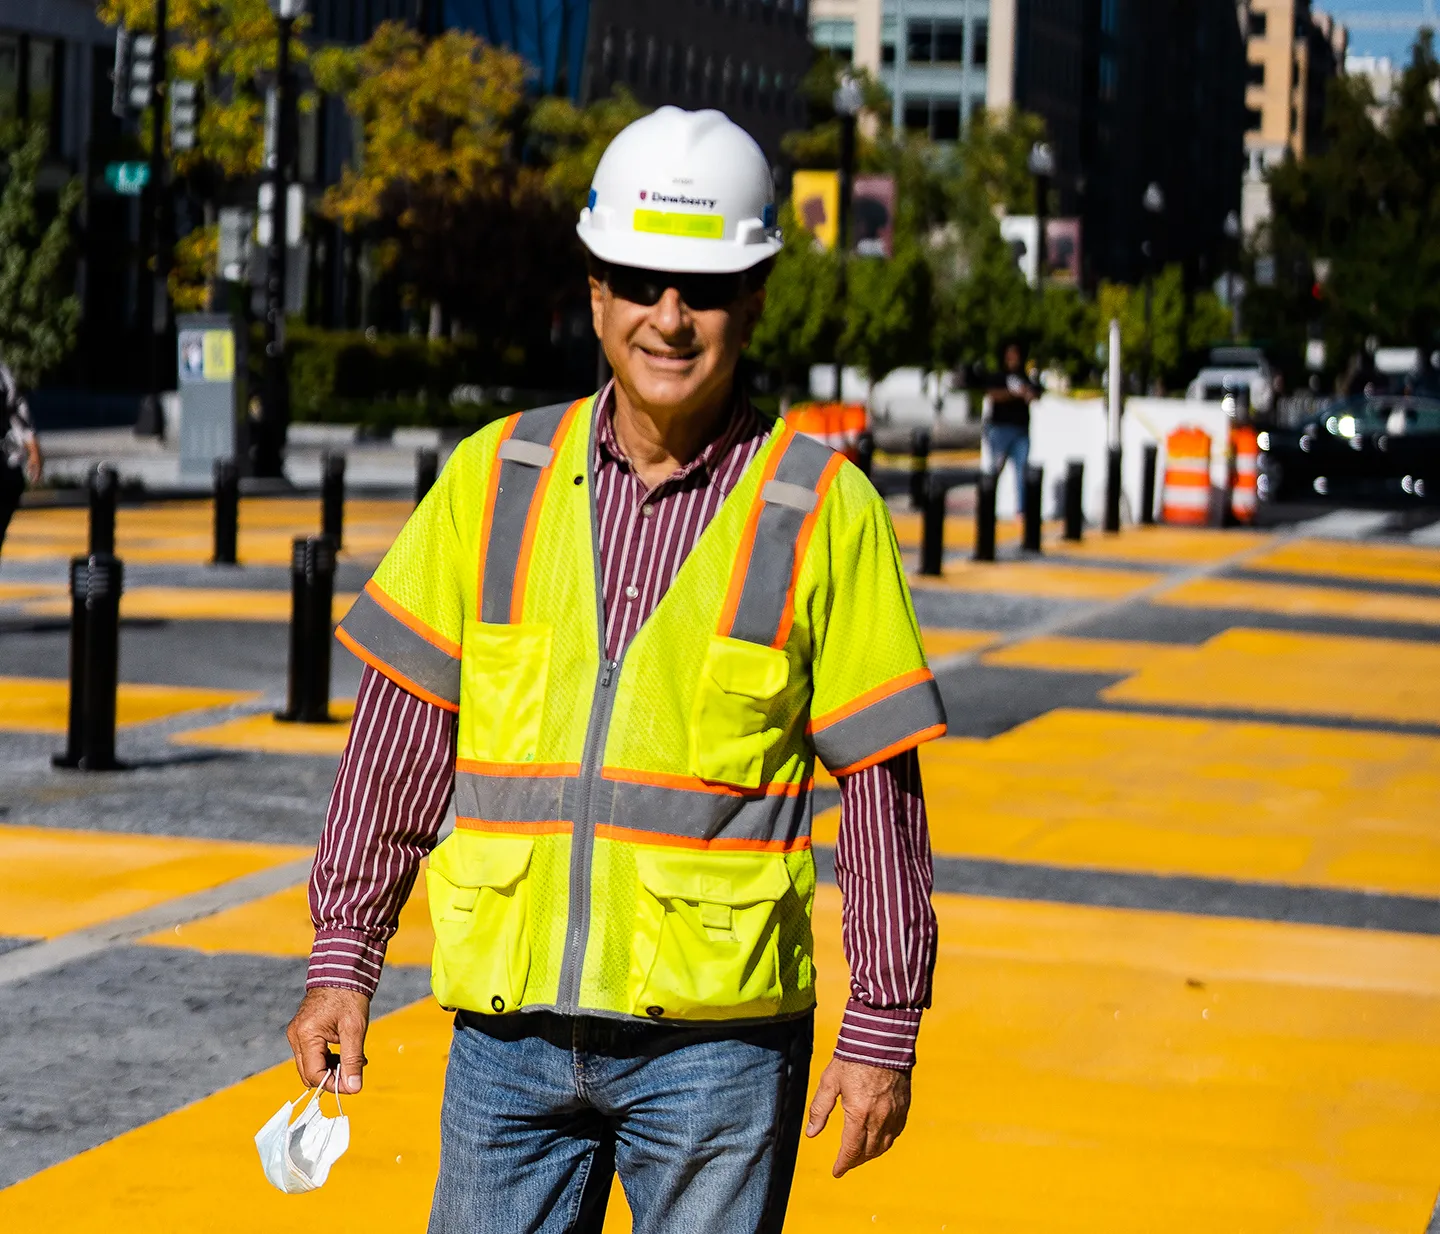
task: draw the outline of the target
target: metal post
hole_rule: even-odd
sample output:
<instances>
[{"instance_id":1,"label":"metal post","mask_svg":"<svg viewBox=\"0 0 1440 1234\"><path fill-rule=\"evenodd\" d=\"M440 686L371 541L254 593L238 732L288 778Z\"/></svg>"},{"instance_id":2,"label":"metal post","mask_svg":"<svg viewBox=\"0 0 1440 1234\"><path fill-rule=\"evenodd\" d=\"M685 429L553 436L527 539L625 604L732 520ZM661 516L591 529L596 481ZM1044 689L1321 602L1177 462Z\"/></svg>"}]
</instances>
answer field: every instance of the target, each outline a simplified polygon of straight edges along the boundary
<instances>
[{"instance_id":1,"label":"metal post","mask_svg":"<svg viewBox=\"0 0 1440 1234\"><path fill-rule=\"evenodd\" d=\"M1081 541L1083 534L1083 461L1071 460L1068 464L1064 492L1064 538L1068 541Z\"/></svg>"},{"instance_id":2,"label":"metal post","mask_svg":"<svg viewBox=\"0 0 1440 1234\"><path fill-rule=\"evenodd\" d=\"M839 212L837 222L837 251L839 277L837 299L843 313L847 294L846 267L848 254L849 218L853 186L855 151L856 115L841 113L840 118ZM835 363L835 403L843 402L843 379L844 359L837 344Z\"/></svg>"},{"instance_id":3,"label":"metal post","mask_svg":"<svg viewBox=\"0 0 1440 1234\"><path fill-rule=\"evenodd\" d=\"M69 689L67 739L65 751L52 757L52 764L58 768L76 768L79 764L83 743L83 727L85 712L85 655L87 615L86 601L88 593L88 557L72 558L70 570L70 584L72 603L69 652Z\"/></svg>"},{"instance_id":4,"label":"metal post","mask_svg":"<svg viewBox=\"0 0 1440 1234\"><path fill-rule=\"evenodd\" d=\"M275 135L270 157L268 182L271 191L269 243L266 254L265 281L265 389L255 457L255 473L260 476L275 478L282 476L285 439L289 418L288 383L284 365L287 202L291 157L291 126L289 122L291 88L290 45L294 17L282 16L277 17L278 44L275 85Z\"/></svg>"},{"instance_id":5,"label":"metal post","mask_svg":"<svg viewBox=\"0 0 1440 1234\"><path fill-rule=\"evenodd\" d=\"M214 462L214 544L213 565L237 565L239 492L238 483L238 468L233 460L221 459Z\"/></svg>"},{"instance_id":6,"label":"metal post","mask_svg":"<svg viewBox=\"0 0 1440 1234\"><path fill-rule=\"evenodd\" d=\"M308 709L307 693L309 682L304 667L306 652L306 633L309 589L307 574L307 538L297 536L292 542L291 576L292 596L287 684L287 704L285 710L277 715L276 719L287 722L297 722Z\"/></svg>"},{"instance_id":7,"label":"metal post","mask_svg":"<svg viewBox=\"0 0 1440 1234\"><path fill-rule=\"evenodd\" d=\"M1107 420L1107 437L1108 451L1103 530L1114 534L1120 530L1120 517L1122 482L1122 430L1123 396L1122 334L1120 320L1112 318L1109 328L1109 348Z\"/></svg>"},{"instance_id":8,"label":"metal post","mask_svg":"<svg viewBox=\"0 0 1440 1234\"><path fill-rule=\"evenodd\" d=\"M983 471L977 480L976 499L976 535L973 558L977 561L993 562L996 558L996 475Z\"/></svg>"},{"instance_id":9,"label":"metal post","mask_svg":"<svg viewBox=\"0 0 1440 1234\"><path fill-rule=\"evenodd\" d=\"M343 453L334 454L327 452L322 455L322 534L332 538L337 549L343 545L343 535L346 459Z\"/></svg>"},{"instance_id":10,"label":"metal post","mask_svg":"<svg viewBox=\"0 0 1440 1234\"><path fill-rule=\"evenodd\" d=\"M88 550L91 555L106 555L114 553L118 479L114 468L107 464L99 464L91 474L89 488L89 537Z\"/></svg>"},{"instance_id":11,"label":"metal post","mask_svg":"<svg viewBox=\"0 0 1440 1234\"><path fill-rule=\"evenodd\" d=\"M89 556L86 571L86 610L84 640L84 713L81 724L81 742L78 768L85 771L116 770L118 766L115 757L115 739L118 678L119 607L123 580L123 565L113 554Z\"/></svg>"},{"instance_id":12,"label":"metal post","mask_svg":"<svg viewBox=\"0 0 1440 1234\"><path fill-rule=\"evenodd\" d=\"M1107 478L1103 530L1108 533L1118 533L1120 528L1122 451L1119 446L1113 446L1108 450L1107 465Z\"/></svg>"},{"instance_id":13,"label":"metal post","mask_svg":"<svg viewBox=\"0 0 1440 1234\"><path fill-rule=\"evenodd\" d=\"M307 676L306 707L299 718L305 723L328 723L331 667L332 614L337 545L327 534L308 540L306 560L307 589L306 670Z\"/></svg>"},{"instance_id":14,"label":"metal post","mask_svg":"<svg viewBox=\"0 0 1440 1234\"><path fill-rule=\"evenodd\" d=\"M417 451L416 462L415 501L417 505L422 502L436 481L438 473L438 453L435 449L423 448Z\"/></svg>"},{"instance_id":15,"label":"metal post","mask_svg":"<svg viewBox=\"0 0 1440 1234\"><path fill-rule=\"evenodd\" d=\"M164 422L161 395L167 358L166 333L169 322L168 282L169 252L169 220L164 139L164 127L168 86L168 0L156 0L152 75L149 105L151 109L150 126L149 180L146 187L148 246L151 261L149 287L150 299L148 353L150 421L143 414L140 422L153 424L154 436L164 436Z\"/></svg>"},{"instance_id":16,"label":"metal post","mask_svg":"<svg viewBox=\"0 0 1440 1234\"><path fill-rule=\"evenodd\" d=\"M1025 504L1023 518L1023 550L1030 553L1042 552L1043 486L1043 468L1033 465L1027 465L1024 477Z\"/></svg>"},{"instance_id":17,"label":"metal post","mask_svg":"<svg viewBox=\"0 0 1440 1234\"><path fill-rule=\"evenodd\" d=\"M1155 521L1154 511L1158 462L1158 445L1154 442L1148 442L1143 445L1142 460L1142 479L1139 518L1141 525L1154 525Z\"/></svg>"},{"instance_id":18,"label":"metal post","mask_svg":"<svg viewBox=\"0 0 1440 1234\"><path fill-rule=\"evenodd\" d=\"M912 508L919 510L924 508L926 498L929 472L929 455L931 447L931 435L929 429L917 426L912 432L912 450L910 492Z\"/></svg>"},{"instance_id":19,"label":"metal post","mask_svg":"<svg viewBox=\"0 0 1440 1234\"><path fill-rule=\"evenodd\" d=\"M856 464L865 476L869 477L872 475L875 444L873 434L867 429L858 435L856 446Z\"/></svg>"},{"instance_id":20,"label":"metal post","mask_svg":"<svg viewBox=\"0 0 1440 1234\"><path fill-rule=\"evenodd\" d=\"M948 488L935 477L931 475L927 489L923 518L920 574L936 577L943 575L944 541L944 525L948 495Z\"/></svg>"}]
</instances>

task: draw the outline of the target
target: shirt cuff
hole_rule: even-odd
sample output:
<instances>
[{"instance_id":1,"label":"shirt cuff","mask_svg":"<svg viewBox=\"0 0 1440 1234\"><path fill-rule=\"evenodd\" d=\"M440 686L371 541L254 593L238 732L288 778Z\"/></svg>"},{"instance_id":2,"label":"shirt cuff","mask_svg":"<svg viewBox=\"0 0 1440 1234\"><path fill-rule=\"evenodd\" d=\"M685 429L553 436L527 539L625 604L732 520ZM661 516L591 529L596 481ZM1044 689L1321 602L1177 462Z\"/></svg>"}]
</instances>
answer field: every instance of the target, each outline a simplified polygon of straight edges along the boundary
<instances>
[{"instance_id":1,"label":"shirt cuff","mask_svg":"<svg viewBox=\"0 0 1440 1234\"><path fill-rule=\"evenodd\" d=\"M916 1045L922 1014L921 1008L872 1008L853 997L847 1003L834 1055L845 1060L894 1070L909 1070L916 1064Z\"/></svg>"},{"instance_id":2,"label":"shirt cuff","mask_svg":"<svg viewBox=\"0 0 1440 1234\"><path fill-rule=\"evenodd\" d=\"M358 930L337 928L317 929L308 966L306 988L339 988L355 990L373 998L377 988L387 945Z\"/></svg>"}]
</instances>

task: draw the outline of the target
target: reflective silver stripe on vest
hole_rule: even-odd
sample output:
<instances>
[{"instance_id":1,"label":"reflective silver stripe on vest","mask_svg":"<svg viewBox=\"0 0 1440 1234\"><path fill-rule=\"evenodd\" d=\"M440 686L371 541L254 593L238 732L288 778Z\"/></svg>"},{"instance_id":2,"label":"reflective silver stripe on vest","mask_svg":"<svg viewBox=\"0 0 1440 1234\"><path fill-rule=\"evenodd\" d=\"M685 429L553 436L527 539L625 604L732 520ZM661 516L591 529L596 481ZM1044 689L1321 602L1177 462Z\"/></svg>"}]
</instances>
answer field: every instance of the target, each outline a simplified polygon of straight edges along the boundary
<instances>
[{"instance_id":1,"label":"reflective silver stripe on vest","mask_svg":"<svg viewBox=\"0 0 1440 1234\"><path fill-rule=\"evenodd\" d=\"M763 503L734 621L729 636L767 646L772 645L781 627L793 572L797 542L804 520L816 504L816 490L825 468L834 456L834 451L811 438L792 436L778 465L773 479L760 493ZM808 493L808 502L800 498Z\"/></svg>"},{"instance_id":2,"label":"reflective silver stripe on vest","mask_svg":"<svg viewBox=\"0 0 1440 1234\"><path fill-rule=\"evenodd\" d=\"M946 716L938 687L932 679L917 682L878 701L814 734L812 738L817 754L833 773L851 767L926 730L946 723Z\"/></svg>"},{"instance_id":3,"label":"reflective silver stripe on vest","mask_svg":"<svg viewBox=\"0 0 1440 1234\"><path fill-rule=\"evenodd\" d=\"M788 842L810 835L812 818L811 795L808 789L787 796L742 797L602 778L595 780L594 822L600 824L696 840ZM570 820L579 816L579 776L525 778L491 775L462 770L456 772L455 803L457 816L468 819L526 823Z\"/></svg>"},{"instance_id":4,"label":"reflective silver stripe on vest","mask_svg":"<svg viewBox=\"0 0 1440 1234\"><path fill-rule=\"evenodd\" d=\"M389 613L368 592L362 592L341 623L341 628L359 645L398 674L436 697L458 706L460 695L461 662L425 639Z\"/></svg>"},{"instance_id":5,"label":"reflective silver stripe on vest","mask_svg":"<svg viewBox=\"0 0 1440 1234\"><path fill-rule=\"evenodd\" d=\"M543 467L554 459L550 443L569 405L565 402L521 413L511 434L498 451L499 478L485 560L480 620L491 623L509 623L515 579L525 526Z\"/></svg>"}]
</instances>

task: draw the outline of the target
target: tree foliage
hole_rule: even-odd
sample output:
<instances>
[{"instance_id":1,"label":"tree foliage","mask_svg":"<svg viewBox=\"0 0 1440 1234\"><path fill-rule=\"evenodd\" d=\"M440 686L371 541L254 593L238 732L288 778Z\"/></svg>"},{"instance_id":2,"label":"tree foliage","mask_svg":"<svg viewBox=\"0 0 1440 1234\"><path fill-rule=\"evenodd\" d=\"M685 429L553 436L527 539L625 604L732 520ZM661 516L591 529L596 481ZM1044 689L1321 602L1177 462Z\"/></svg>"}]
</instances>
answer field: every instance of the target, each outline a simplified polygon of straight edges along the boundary
<instances>
[{"instance_id":1,"label":"tree foliage","mask_svg":"<svg viewBox=\"0 0 1440 1234\"><path fill-rule=\"evenodd\" d=\"M791 203L786 203L779 215L784 243L768 282L765 310L750 342L750 358L779 375L784 395L805 385L810 366L832 356L840 325L838 285L839 264L834 254L821 249L796 219Z\"/></svg>"},{"instance_id":2,"label":"tree foliage","mask_svg":"<svg viewBox=\"0 0 1440 1234\"><path fill-rule=\"evenodd\" d=\"M623 85L614 94L581 108L567 99L553 96L541 99L536 105L527 125L529 138L545 164L544 185L557 204L577 213L586 203L591 182L601 157L613 138L624 128L649 112Z\"/></svg>"},{"instance_id":3,"label":"tree foliage","mask_svg":"<svg viewBox=\"0 0 1440 1234\"><path fill-rule=\"evenodd\" d=\"M30 386L62 360L75 346L80 315L79 299L68 289L72 218L83 195L79 178L70 180L60 189L53 213L43 222L36 203L36 177L50 144L48 130L42 123L25 127L12 123L0 133L0 149L7 164L7 176L0 197L0 356L22 385Z\"/></svg>"}]
</instances>

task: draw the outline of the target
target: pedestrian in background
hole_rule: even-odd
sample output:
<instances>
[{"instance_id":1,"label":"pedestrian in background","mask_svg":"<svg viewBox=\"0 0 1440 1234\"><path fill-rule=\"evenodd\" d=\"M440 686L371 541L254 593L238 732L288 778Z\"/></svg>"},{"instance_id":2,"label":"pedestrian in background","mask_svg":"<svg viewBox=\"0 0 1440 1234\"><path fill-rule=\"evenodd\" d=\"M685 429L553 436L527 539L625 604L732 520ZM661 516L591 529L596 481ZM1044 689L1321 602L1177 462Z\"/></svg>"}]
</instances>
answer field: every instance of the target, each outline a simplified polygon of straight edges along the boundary
<instances>
[{"instance_id":1,"label":"pedestrian in background","mask_svg":"<svg viewBox=\"0 0 1440 1234\"><path fill-rule=\"evenodd\" d=\"M369 1010L387 945L423 855L436 945L431 988L456 1017L441 1115L441 1152L430 1234L598 1233L615 1174L644 1234L780 1234L802 1131L819 1135L839 1101L844 1122L835 1176L884 1153L906 1124L916 1037L936 954L930 847L916 747L946 732L943 704L925 656L885 502L852 463L752 407L735 369L764 305L764 279L780 246L769 163L753 139L719 112L663 108L623 130L603 155L577 229L589 253L593 324L615 376L596 396L511 417L462 442L342 624L338 637L368 664L312 874L310 899L316 932L305 996L288 1034L304 1082L327 1083L327 1044L339 1043L338 1087L359 1092ZM834 862L852 979L835 1051L806 1110L814 1018L812 795L817 758L839 779L841 812ZM435 847L453 790L456 829Z\"/></svg>"},{"instance_id":2,"label":"pedestrian in background","mask_svg":"<svg viewBox=\"0 0 1440 1234\"><path fill-rule=\"evenodd\" d=\"M0 362L0 396L3 400L6 430L0 442L0 550L2 550L8 526L19 504L26 486L38 484L42 469L42 458L27 402L20 393L13 375L7 366Z\"/></svg>"},{"instance_id":3,"label":"pedestrian in background","mask_svg":"<svg viewBox=\"0 0 1440 1234\"><path fill-rule=\"evenodd\" d=\"M1018 513L1023 515L1025 499L1025 471L1028 464L1029 448L1030 406L1043 392L1026 372L1024 352L1020 344L1012 341L1004 349L1004 371L987 380L985 398L987 407L983 431L993 473L998 478L1009 459L1014 465Z\"/></svg>"}]
</instances>

